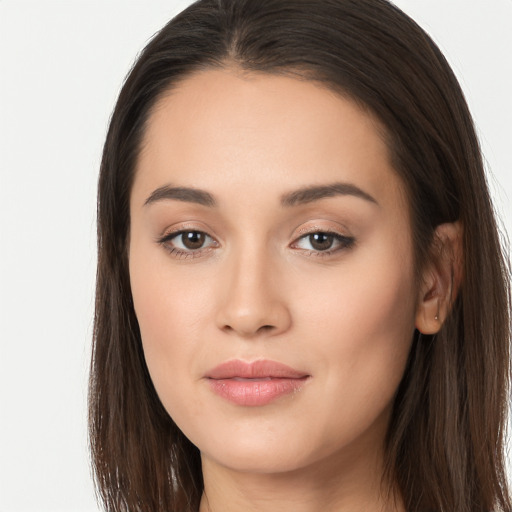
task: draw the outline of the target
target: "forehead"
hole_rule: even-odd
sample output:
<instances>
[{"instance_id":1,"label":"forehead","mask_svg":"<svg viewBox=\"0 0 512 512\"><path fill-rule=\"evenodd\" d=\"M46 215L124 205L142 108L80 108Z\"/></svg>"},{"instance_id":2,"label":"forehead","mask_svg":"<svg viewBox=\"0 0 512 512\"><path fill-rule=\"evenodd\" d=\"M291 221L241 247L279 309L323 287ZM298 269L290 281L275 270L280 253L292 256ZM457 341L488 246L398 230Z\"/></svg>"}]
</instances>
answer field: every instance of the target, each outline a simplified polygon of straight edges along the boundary
<instances>
[{"instance_id":1,"label":"forehead","mask_svg":"<svg viewBox=\"0 0 512 512\"><path fill-rule=\"evenodd\" d=\"M189 76L163 96L154 107L148 121L138 162L134 192L148 195L157 187L176 182L180 185L201 187L221 194L227 183L231 184L230 194L248 184L266 193L281 194L300 186L346 181L364 187L369 194L404 200L401 180L391 166L388 148L383 137L385 131L378 121L354 102L317 83L284 76L255 73L241 73L231 69L209 69Z\"/></svg>"}]
</instances>

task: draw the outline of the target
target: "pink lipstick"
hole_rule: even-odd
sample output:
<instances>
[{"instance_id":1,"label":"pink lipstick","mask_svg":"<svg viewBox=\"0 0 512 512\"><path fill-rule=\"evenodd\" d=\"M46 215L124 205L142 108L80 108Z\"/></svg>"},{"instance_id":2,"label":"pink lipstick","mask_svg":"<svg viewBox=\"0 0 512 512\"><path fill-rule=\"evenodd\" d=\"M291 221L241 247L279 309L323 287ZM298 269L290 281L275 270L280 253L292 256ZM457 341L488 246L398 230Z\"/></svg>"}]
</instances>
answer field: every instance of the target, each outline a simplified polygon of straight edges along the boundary
<instances>
[{"instance_id":1,"label":"pink lipstick","mask_svg":"<svg viewBox=\"0 0 512 512\"><path fill-rule=\"evenodd\" d=\"M249 363L239 360L230 360L216 367L206 374L211 390L221 397L238 405L245 406L263 406L285 395L299 391L310 376L306 373L297 370L278 362L266 360L259 360Z\"/></svg>"}]
</instances>

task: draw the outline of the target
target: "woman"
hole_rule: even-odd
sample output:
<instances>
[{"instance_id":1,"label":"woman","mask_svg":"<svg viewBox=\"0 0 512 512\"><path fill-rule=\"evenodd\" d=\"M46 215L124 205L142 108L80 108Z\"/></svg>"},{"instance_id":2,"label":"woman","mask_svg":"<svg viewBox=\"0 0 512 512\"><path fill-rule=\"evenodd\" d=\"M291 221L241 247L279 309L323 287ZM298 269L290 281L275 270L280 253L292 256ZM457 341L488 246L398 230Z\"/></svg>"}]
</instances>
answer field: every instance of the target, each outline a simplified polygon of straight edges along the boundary
<instances>
[{"instance_id":1,"label":"woman","mask_svg":"<svg viewBox=\"0 0 512 512\"><path fill-rule=\"evenodd\" d=\"M158 33L139 57L122 90L110 124L100 173L98 218L99 250L94 352L90 388L91 446L99 491L108 510L174 511L289 510L468 511L511 510L503 463L503 433L509 369L508 283L476 136L460 87L436 46L414 22L385 0L284 1L204 0L186 9Z\"/></svg>"}]
</instances>

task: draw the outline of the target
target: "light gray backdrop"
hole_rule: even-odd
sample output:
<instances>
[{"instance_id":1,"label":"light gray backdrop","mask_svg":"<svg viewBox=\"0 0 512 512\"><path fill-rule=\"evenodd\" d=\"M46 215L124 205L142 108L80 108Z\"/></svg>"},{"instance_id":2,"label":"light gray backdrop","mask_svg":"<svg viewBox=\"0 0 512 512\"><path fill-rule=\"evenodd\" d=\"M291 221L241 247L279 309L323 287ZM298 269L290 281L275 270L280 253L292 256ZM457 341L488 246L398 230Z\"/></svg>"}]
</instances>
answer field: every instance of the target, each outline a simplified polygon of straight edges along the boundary
<instances>
[{"instance_id":1,"label":"light gray backdrop","mask_svg":"<svg viewBox=\"0 0 512 512\"><path fill-rule=\"evenodd\" d=\"M92 323L95 264L95 187L106 125L121 83L138 51L169 18L191 2L150 0L141 1L0 0L0 512L50 512L97 511L90 477L86 430L86 385ZM512 103L510 95L512 90L512 0L396 0L398 5L415 18L436 40L459 76L476 121L490 173L489 179L504 226L512 233Z\"/></svg>"}]
</instances>

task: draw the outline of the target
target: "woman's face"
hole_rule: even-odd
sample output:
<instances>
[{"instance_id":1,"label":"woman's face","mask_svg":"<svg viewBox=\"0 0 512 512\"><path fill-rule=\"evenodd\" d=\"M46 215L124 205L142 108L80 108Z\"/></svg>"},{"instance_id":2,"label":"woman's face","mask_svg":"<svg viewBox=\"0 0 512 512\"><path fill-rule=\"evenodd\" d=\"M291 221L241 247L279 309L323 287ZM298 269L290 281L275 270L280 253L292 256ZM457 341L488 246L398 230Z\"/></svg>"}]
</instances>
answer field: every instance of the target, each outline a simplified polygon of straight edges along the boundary
<instances>
[{"instance_id":1,"label":"woman's face","mask_svg":"<svg viewBox=\"0 0 512 512\"><path fill-rule=\"evenodd\" d=\"M207 70L186 79L158 103L149 120L131 196L130 279L147 365L160 399L172 418L201 452L204 461L238 470L269 473L294 470L330 460L340 464L370 458L380 453L389 418L391 405L405 366L414 329L417 298L414 275L410 220L402 183L391 167L389 155L377 122L353 103L311 82L262 74L241 75L231 70Z\"/></svg>"}]
</instances>

